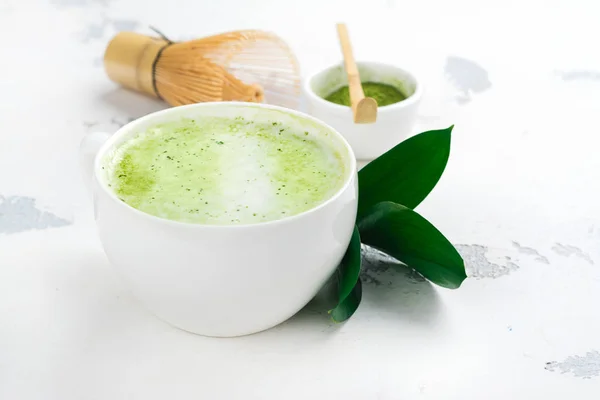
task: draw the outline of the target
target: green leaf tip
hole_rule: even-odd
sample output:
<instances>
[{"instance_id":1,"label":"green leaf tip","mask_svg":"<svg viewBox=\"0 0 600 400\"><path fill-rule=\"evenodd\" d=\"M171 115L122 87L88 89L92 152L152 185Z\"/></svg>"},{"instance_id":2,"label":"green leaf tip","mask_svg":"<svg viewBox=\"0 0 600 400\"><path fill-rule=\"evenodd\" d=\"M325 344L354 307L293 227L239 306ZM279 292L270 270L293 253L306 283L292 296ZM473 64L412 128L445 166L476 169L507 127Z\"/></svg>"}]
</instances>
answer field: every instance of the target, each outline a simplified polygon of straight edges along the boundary
<instances>
[{"instance_id":1,"label":"green leaf tip","mask_svg":"<svg viewBox=\"0 0 600 400\"><path fill-rule=\"evenodd\" d=\"M362 283L359 278L354 287L348 297L347 297L333 309L329 311L332 321L336 323L341 323L345 321L351 317L357 309L361 301L362 297Z\"/></svg>"},{"instance_id":2,"label":"green leaf tip","mask_svg":"<svg viewBox=\"0 0 600 400\"><path fill-rule=\"evenodd\" d=\"M420 204L435 187L445 170L450 154L451 135L454 125L444 129L426 131L408 138L374 160L369 163L358 172L359 180L359 196L358 221L376 204L383 201L391 201L413 209Z\"/></svg>"},{"instance_id":3,"label":"green leaf tip","mask_svg":"<svg viewBox=\"0 0 600 400\"><path fill-rule=\"evenodd\" d=\"M391 202L381 202L374 206L359 224L359 228L363 242L388 254L414 269L431 282L449 289L457 289L467 277L464 265L464 261L456 249L441 232L423 217L413 210L402 205Z\"/></svg>"}]
</instances>

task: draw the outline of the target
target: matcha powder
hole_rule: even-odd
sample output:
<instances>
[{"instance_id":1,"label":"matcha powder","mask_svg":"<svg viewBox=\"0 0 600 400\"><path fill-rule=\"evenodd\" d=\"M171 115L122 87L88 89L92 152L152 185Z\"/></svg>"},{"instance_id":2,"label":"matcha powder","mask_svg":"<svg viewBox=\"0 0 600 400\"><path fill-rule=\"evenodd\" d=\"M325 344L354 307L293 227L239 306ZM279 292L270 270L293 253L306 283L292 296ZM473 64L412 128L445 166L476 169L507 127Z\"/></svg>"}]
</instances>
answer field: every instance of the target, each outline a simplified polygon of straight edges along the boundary
<instances>
[{"instance_id":1,"label":"matcha powder","mask_svg":"<svg viewBox=\"0 0 600 400\"><path fill-rule=\"evenodd\" d=\"M404 94L394 87L386 84L371 82L364 82L362 84L365 97L371 97L375 99L379 107L390 105L401 101L407 98ZM344 86L325 97L325 100L341 105L350 106L351 104L348 86Z\"/></svg>"}]
</instances>

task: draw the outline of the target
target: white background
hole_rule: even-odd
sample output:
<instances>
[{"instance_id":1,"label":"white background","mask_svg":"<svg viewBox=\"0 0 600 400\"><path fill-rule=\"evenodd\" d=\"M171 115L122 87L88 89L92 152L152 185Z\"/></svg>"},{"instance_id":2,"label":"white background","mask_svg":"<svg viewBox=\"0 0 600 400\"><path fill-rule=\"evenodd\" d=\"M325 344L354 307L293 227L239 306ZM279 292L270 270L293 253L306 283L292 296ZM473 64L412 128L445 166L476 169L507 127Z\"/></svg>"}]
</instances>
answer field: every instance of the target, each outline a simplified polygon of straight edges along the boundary
<instances>
[{"instance_id":1,"label":"white background","mask_svg":"<svg viewBox=\"0 0 600 400\"><path fill-rule=\"evenodd\" d=\"M598 156L600 103L600 8L595 1L312 1L1 0L0 7L0 94L0 294L0 399L424 399L597 399L600 395L600 160ZM104 256L94 230L92 209L81 184L76 153L83 135L96 130L115 131L122 123L166 106L117 87L105 77L100 60L107 42L120 28L147 33L150 24L176 39L188 39L233 29L252 28L274 30L296 51L304 75L341 59L334 27L339 20L348 23L357 58L394 62L417 70L427 87L417 129L441 128L455 123L450 164L438 186L418 209L464 252L470 277L458 291L443 290L372 260L361 307L349 322L334 326L323 313L309 307L281 326L256 335L235 339L210 339L182 332L153 317L131 298ZM449 56L467 60L467 78L447 65ZM491 84L485 90L463 90L474 76Z\"/></svg>"}]
</instances>

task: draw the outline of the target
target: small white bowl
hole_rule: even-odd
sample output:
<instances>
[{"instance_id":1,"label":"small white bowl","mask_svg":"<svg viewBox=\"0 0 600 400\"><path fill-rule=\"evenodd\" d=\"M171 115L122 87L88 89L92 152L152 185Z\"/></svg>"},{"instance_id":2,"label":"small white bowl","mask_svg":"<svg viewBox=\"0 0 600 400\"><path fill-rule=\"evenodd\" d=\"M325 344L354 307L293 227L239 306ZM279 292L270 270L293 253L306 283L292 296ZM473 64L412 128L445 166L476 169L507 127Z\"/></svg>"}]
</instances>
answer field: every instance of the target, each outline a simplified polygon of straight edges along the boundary
<instances>
[{"instance_id":1,"label":"small white bowl","mask_svg":"<svg viewBox=\"0 0 600 400\"><path fill-rule=\"evenodd\" d=\"M307 103L308 113L330 125L342 134L350 144L358 160L368 161L376 158L390 149L410 135L417 119L417 114L422 92L422 86L413 73L401 68L387 64L375 62L356 62L362 82L376 82L392 85L401 91L407 98L400 102L378 108L377 122L370 124L354 124L351 107L336 104L323 99L339 88L348 84L346 73L342 64L337 64L312 75L305 80L303 87Z\"/></svg>"}]
</instances>

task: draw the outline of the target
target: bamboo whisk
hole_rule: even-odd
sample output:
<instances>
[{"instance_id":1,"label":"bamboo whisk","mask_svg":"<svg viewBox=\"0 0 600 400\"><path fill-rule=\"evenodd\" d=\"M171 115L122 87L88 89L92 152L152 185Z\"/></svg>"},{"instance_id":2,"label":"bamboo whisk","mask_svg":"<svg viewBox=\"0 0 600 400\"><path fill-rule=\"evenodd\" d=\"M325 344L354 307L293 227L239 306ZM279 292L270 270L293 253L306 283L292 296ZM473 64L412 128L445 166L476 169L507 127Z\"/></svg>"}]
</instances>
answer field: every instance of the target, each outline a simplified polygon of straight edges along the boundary
<instances>
[{"instance_id":1,"label":"bamboo whisk","mask_svg":"<svg viewBox=\"0 0 600 400\"><path fill-rule=\"evenodd\" d=\"M274 34L256 30L244 30L223 33L200 39L177 43L172 42L164 37L156 38L130 32L121 32L112 39L105 52L104 59L105 70L110 79L126 87L161 99L174 106L210 101L230 101L263 102L297 109L300 95L300 77L297 59L284 41Z\"/></svg>"}]
</instances>

